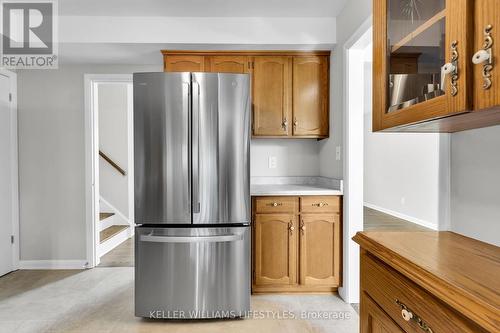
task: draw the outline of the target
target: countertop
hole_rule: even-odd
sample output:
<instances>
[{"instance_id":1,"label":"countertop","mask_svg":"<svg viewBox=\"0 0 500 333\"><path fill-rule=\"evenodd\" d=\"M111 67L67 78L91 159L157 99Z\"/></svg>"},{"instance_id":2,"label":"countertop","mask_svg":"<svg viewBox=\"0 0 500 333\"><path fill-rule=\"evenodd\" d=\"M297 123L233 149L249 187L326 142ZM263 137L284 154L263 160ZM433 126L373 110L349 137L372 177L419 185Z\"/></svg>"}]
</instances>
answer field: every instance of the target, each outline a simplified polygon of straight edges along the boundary
<instances>
[{"instance_id":1,"label":"countertop","mask_svg":"<svg viewBox=\"0 0 500 333\"><path fill-rule=\"evenodd\" d=\"M342 195L342 181L323 177L252 177L250 190L252 196L295 196L318 195Z\"/></svg>"}]
</instances>

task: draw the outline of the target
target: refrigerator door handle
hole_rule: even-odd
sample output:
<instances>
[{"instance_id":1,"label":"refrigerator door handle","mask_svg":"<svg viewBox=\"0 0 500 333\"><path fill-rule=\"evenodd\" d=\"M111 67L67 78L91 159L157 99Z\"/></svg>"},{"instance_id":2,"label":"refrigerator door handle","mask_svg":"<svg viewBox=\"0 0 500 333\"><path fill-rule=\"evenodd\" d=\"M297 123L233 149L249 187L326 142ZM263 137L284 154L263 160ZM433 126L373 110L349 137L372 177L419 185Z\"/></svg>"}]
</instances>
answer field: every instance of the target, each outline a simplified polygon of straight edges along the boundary
<instances>
[{"instance_id":1,"label":"refrigerator door handle","mask_svg":"<svg viewBox=\"0 0 500 333\"><path fill-rule=\"evenodd\" d=\"M192 121L192 187L192 197L193 213L200 213L200 197L199 193L200 169L199 165L200 147L199 141L200 137L200 113L199 115L200 107L199 105L200 101L200 87L199 82L193 81L192 86L193 91L192 95L193 97L192 108L193 112Z\"/></svg>"},{"instance_id":2,"label":"refrigerator door handle","mask_svg":"<svg viewBox=\"0 0 500 333\"><path fill-rule=\"evenodd\" d=\"M197 243L208 242L212 243L217 242L231 242L243 240L243 234L232 234L213 236L156 236L152 234L147 235L141 235L139 239L143 242L166 243Z\"/></svg>"}]
</instances>

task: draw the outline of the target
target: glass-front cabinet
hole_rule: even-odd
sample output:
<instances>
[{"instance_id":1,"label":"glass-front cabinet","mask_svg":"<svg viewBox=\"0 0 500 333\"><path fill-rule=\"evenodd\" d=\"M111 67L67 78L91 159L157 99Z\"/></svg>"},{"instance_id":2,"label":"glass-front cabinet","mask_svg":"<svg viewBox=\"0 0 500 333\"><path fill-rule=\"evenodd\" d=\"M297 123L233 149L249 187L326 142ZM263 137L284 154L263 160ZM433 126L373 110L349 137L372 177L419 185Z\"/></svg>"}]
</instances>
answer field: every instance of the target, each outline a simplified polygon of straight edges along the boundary
<instances>
[{"instance_id":1,"label":"glass-front cabinet","mask_svg":"<svg viewBox=\"0 0 500 333\"><path fill-rule=\"evenodd\" d=\"M472 79L472 48L470 43L473 38L473 0L374 0L373 101L373 131L442 131L441 127L422 125L425 122L472 111L472 87L470 83Z\"/></svg>"}]
</instances>

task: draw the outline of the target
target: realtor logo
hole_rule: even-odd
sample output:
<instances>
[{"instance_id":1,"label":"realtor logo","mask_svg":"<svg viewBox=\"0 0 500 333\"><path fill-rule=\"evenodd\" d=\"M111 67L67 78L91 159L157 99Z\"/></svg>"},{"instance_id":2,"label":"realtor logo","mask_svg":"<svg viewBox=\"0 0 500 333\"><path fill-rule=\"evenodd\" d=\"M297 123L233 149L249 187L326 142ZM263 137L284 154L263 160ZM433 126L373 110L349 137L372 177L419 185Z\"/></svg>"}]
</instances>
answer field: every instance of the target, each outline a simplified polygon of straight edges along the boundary
<instances>
[{"instance_id":1,"label":"realtor logo","mask_svg":"<svg viewBox=\"0 0 500 333\"><path fill-rule=\"evenodd\" d=\"M57 10L57 3L53 0L38 1L0 0L1 7L2 29L1 66L9 68L23 69L36 68L57 68Z\"/></svg>"}]
</instances>

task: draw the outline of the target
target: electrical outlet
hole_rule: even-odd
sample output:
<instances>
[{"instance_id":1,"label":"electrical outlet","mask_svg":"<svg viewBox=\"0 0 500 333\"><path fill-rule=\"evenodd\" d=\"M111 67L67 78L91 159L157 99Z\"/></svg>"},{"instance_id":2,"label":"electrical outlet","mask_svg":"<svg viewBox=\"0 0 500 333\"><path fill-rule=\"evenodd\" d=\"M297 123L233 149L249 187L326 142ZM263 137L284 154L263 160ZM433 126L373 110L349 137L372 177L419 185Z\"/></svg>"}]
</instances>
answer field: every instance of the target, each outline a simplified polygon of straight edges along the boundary
<instances>
[{"instance_id":1,"label":"electrical outlet","mask_svg":"<svg viewBox=\"0 0 500 333\"><path fill-rule=\"evenodd\" d=\"M275 169L277 166L277 157L275 156L269 156L268 163L269 170L270 169Z\"/></svg>"},{"instance_id":2,"label":"electrical outlet","mask_svg":"<svg viewBox=\"0 0 500 333\"><path fill-rule=\"evenodd\" d=\"M404 206L406 201L405 197L401 197L401 201L400 199L401 203L401 205L403 205Z\"/></svg>"},{"instance_id":3,"label":"electrical outlet","mask_svg":"<svg viewBox=\"0 0 500 333\"><path fill-rule=\"evenodd\" d=\"M340 146L336 146L336 159L338 162L341 158L341 148Z\"/></svg>"}]
</instances>

